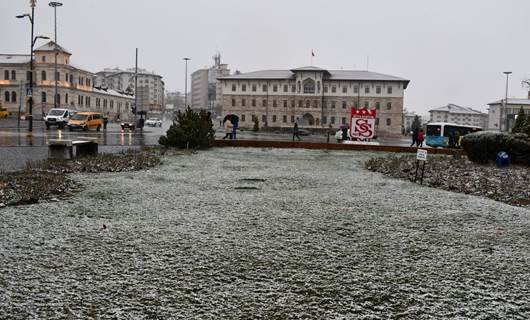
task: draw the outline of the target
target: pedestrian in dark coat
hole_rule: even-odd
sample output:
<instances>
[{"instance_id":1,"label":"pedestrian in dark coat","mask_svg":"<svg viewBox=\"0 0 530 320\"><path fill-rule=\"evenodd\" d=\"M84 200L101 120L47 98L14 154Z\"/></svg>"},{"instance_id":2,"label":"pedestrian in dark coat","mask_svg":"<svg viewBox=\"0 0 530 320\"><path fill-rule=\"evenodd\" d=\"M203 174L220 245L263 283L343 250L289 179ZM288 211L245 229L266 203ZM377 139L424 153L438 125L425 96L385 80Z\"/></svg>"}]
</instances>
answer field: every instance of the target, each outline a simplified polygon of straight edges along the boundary
<instances>
[{"instance_id":1,"label":"pedestrian in dark coat","mask_svg":"<svg viewBox=\"0 0 530 320\"><path fill-rule=\"evenodd\" d=\"M424 134L423 129L420 129L420 130L417 136L417 140L416 143L417 147L422 147L423 145L424 138Z\"/></svg>"},{"instance_id":2,"label":"pedestrian in dark coat","mask_svg":"<svg viewBox=\"0 0 530 320\"><path fill-rule=\"evenodd\" d=\"M293 129L293 141L295 141L295 137L298 138L298 141L301 141L301 139L299 135L299 131L298 124L295 122Z\"/></svg>"}]
</instances>

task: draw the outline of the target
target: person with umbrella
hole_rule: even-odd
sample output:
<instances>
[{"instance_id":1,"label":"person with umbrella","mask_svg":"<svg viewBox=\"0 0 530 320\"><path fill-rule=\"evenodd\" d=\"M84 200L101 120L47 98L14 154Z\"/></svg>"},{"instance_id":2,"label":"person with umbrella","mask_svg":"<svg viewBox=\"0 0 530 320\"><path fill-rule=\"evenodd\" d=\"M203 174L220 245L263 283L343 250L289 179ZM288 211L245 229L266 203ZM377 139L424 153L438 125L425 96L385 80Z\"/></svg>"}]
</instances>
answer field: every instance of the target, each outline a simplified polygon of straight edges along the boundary
<instances>
[{"instance_id":1,"label":"person with umbrella","mask_svg":"<svg viewBox=\"0 0 530 320\"><path fill-rule=\"evenodd\" d=\"M232 122L231 120L233 117L233 115L226 115L224 118L223 122L225 131L225 135L223 138L223 139L230 138L228 139L233 139L233 131L234 131L233 127L234 127Z\"/></svg>"}]
</instances>

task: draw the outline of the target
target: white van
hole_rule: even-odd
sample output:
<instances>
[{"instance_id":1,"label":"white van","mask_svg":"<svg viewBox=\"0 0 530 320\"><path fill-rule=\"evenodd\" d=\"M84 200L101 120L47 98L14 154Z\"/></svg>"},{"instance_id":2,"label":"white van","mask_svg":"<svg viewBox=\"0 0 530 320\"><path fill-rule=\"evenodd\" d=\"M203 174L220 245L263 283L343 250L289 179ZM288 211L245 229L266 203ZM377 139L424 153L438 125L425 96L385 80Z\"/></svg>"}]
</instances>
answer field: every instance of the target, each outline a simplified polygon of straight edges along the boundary
<instances>
[{"instance_id":1,"label":"white van","mask_svg":"<svg viewBox=\"0 0 530 320\"><path fill-rule=\"evenodd\" d=\"M48 130L52 126L56 126L61 129L62 129L67 125L69 120L69 119L77 112L66 109L64 109L55 108L50 110L44 119L45 121L46 127Z\"/></svg>"}]
</instances>

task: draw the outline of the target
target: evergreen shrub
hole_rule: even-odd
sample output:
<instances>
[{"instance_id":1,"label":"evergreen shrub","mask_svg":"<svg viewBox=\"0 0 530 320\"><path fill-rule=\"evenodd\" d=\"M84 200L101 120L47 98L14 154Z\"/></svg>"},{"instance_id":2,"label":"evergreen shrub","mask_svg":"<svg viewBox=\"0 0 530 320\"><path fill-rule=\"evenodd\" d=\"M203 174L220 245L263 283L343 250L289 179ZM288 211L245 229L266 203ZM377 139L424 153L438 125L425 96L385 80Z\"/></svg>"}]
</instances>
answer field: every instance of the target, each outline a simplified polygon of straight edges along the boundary
<instances>
[{"instance_id":1,"label":"evergreen shrub","mask_svg":"<svg viewBox=\"0 0 530 320\"><path fill-rule=\"evenodd\" d=\"M528 135L519 133L517 134L511 134L499 132L491 132L485 131L465 135L462 140L462 146L469 159L474 162L482 163L486 163L491 161L495 161L497 153L503 151L509 154L512 163L520 164L530 166L530 142Z\"/></svg>"},{"instance_id":2,"label":"evergreen shrub","mask_svg":"<svg viewBox=\"0 0 530 320\"><path fill-rule=\"evenodd\" d=\"M169 147L186 148L208 148L212 146L214 139L214 131L210 113L205 111L195 112L188 106L184 112L179 111L176 116L172 124L166 133L166 135L159 138L159 144Z\"/></svg>"}]
</instances>

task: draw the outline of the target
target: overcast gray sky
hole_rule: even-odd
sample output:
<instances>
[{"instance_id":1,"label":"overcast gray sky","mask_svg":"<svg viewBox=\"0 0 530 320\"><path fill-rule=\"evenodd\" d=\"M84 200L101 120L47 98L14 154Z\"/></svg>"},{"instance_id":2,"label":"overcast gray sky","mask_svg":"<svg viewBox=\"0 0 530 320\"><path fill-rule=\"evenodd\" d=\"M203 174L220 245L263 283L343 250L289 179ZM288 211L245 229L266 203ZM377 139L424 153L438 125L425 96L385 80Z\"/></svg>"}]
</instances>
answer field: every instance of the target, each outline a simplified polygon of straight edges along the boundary
<instances>
[{"instance_id":1,"label":"overcast gray sky","mask_svg":"<svg viewBox=\"0 0 530 320\"><path fill-rule=\"evenodd\" d=\"M315 51L314 65L329 69L366 69L369 56L369 70L402 77L412 80L405 94L405 108L424 114L432 108L451 103L486 110L487 103L504 97L505 83L503 71L513 71L509 84L509 97L526 97L526 92L521 86L521 80L530 76L530 1L526 0L400 0L375 0L365 1L343 0L266 0L205 0L183 1L157 0L62 0L64 6L58 9L58 43L73 53L72 63L94 73L106 67L134 67L134 49L139 48L140 67L153 70L164 77L166 89L183 91L185 75L183 57L190 57L189 72L213 64L212 56L218 51L231 70L244 72L268 69L287 69L309 65L311 50ZM0 53L27 53L29 49L29 21L16 19L14 15L29 12L29 0L0 0ZM35 34L53 37L53 10L46 1L37 0Z\"/></svg>"}]
</instances>

